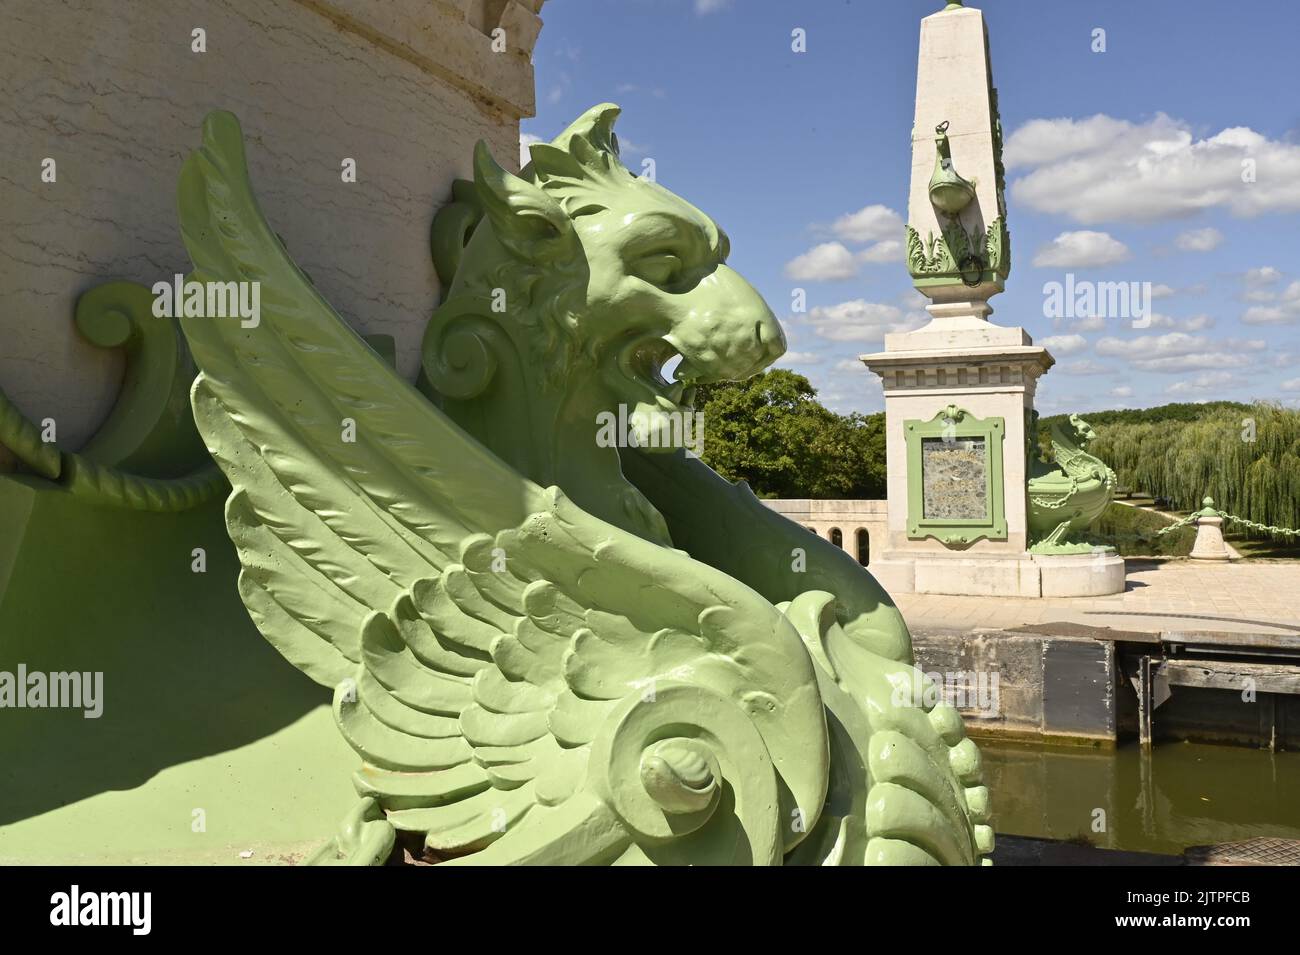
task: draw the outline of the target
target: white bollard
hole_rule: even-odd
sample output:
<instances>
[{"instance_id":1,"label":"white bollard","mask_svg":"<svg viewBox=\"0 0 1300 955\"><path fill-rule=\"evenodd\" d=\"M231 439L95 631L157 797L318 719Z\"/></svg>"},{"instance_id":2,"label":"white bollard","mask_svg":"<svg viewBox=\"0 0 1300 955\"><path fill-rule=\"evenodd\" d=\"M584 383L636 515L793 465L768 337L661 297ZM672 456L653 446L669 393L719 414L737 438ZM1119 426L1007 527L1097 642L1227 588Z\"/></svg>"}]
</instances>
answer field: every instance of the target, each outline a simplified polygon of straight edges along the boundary
<instances>
[{"instance_id":1,"label":"white bollard","mask_svg":"<svg viewBox=\"0 0 1300 955\"><path fill-rule=\"evenodd\" d=\"M1219 561L1228 561L1230 557L1224 539L1222 530L1223 518L1213 507L1213 499L1208 497L1203 500L1204 509L1196 515L1197 535L1189 557L1196 560Z\"/></svg>"}]
</instances>

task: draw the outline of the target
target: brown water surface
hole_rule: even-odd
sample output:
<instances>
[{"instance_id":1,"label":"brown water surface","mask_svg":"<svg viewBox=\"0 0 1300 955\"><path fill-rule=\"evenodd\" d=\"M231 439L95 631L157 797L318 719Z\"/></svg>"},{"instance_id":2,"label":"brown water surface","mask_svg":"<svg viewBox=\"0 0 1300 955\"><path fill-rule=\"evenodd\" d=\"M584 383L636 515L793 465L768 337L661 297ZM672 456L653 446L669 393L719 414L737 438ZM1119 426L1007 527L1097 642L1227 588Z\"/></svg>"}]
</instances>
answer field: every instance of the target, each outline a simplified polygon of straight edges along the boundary
<instances>
[{"instance_id":1,"label":"brown water surface","mask_svg":"<svg viewBox=\"0 0 1300 955\"><path fill-rule=\"evenodd\" d=\"M1099 847L1178 854L1189 846L1237 841L1262 836L1300 839L1300 752L1275 753L1243 747L1174 742L1159 744L1146 755L1137 744L1106 750L981 742L986 782L991 792L994 832L1065 840L1080 837Z\"/></svg>"}]
</instances>

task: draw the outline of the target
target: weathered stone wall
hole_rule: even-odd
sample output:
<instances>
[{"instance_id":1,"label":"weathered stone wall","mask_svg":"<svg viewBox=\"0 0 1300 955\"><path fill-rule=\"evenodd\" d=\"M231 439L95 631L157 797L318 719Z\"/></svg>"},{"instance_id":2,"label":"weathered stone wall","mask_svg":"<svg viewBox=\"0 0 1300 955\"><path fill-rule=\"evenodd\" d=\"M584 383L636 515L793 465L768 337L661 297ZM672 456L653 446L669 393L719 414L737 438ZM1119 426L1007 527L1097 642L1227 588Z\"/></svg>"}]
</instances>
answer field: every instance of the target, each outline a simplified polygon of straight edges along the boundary
<instances>
[{"instance_id":1,"label":"weathered stone wall","mask_svg":"<svg viewBox=\"0 0 1300 955\"><path fill-rule=\"evenodd\" d=\"M538 33L540 0L134 0L9 0L0 27L0 120L5 132L5 166L0 172L0 303L0 386L30 419L55 418L60 446L75 451L94 431L113 403L121 376L121 357L79 339L71 320L78 294L108 279L128 279L149 285L190 268L177 229L174 192L181 161L199 142L201 120L210 109L231 109L243 122L253 183L267 217L327 298L359 331L394 335L400 372L416 373L419 337L440 292L428 248L429 225L455 178L469 175L473 144L482 137L502 164L517 169L519 117L533 114L531 49ZM41 182L42 160L56 160L57 182ZM341 162L356 160L357 182L342 182ZM192 52L192 30L206 32L206 52ZM493 53L491 32L503 27L507 49Z\"/></svg>"},{"instance_id":2,"label":"weathered stone wall","mask_svg":"<svg viewBox=\"0 0 1300 955\"><path fill-rule=\"evenodd\" d=\"M912 634L917 665L925 672L941 674L949 695L956 691L957 699L949 699L962 711L971 734L1113 744L1117 740L1118 712L1115 689L1121 684L1112 643L1087 638L1030 634L1005 631L917 629ZM990 685L993 674L997 674L997 691L987 708L969 705L987 695L981 681Z\"/></svg>"}]
</instances>

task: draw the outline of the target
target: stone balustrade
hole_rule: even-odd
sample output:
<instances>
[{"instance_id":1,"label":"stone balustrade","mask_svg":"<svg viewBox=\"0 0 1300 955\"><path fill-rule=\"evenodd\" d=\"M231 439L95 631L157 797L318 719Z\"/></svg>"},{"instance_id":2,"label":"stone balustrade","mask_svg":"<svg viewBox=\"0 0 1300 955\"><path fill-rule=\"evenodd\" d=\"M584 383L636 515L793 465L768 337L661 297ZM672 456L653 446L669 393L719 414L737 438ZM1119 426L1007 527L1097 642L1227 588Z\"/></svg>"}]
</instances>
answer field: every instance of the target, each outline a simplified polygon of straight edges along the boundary
<instances>
[{"instance_id":1,"label":"stone balustrade","mask_svg":"<svg viewBox=\"0 0 1300 955\"><path fill-rule=\"evenodd\" d=\"M765 505L823 538L842 548L865 567L880 557L887 545L888 521L887 501L881 500L768 499L763 501Z\"/></svg>"}]
</instances>

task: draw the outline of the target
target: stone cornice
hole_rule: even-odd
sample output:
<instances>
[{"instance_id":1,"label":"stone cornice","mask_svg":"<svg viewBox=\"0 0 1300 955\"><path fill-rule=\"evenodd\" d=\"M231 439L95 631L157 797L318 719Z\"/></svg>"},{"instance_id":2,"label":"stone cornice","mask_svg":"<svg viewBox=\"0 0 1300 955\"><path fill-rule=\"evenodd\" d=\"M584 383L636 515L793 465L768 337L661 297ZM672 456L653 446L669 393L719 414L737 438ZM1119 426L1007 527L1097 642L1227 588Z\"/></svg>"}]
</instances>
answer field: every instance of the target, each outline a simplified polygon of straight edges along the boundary
<instances>
[{"instance_id":1,"label":"stone cornice","mask_svg":"<svg viewBox=\"0 0 1300 955\"><path fill-rule=\"evenodd\" d=\"M535 114L535 92L531 53L542 25L539 15L543 0L302 0L294 2L321 15L343 30L370 42L378 48L469 94L485 112L517 119ZM492 48L492 31L502 28L507 50L495 53Z\"/></svg>"},{"instance_id":2,"label":"stone cornice","mask_svg":"<svg viewBox=\"0 0 1300 955\"><path fill-rule=\"evenodd\" d=\"M948 351L928 350L905 350L882 352L858 356L871 370L939 368L958 366L985 367L993 365L1010 364L1036 368L1035 374L1041 374L1054 364L1054 359L1046 349L1040 346L1026 345L1018 346L979 347Z\"/></svg>"},{"instance_id":3,"label":"stone cornice","mask_svg":"<svg viewBox=\"0 0 1300 955\"><path fill-rule=\"evenodd\" d=\"M869 369L880 376L884 390L947 388L996 388L1032 385L1055 361L1045 348L1034 346L970 349L963 353L937 354L933 352L889 352L859 356Z\"/></svg>"}]
</instances>

